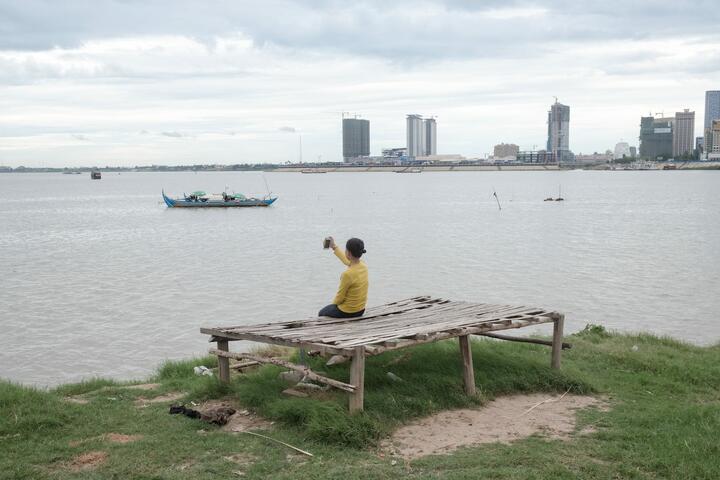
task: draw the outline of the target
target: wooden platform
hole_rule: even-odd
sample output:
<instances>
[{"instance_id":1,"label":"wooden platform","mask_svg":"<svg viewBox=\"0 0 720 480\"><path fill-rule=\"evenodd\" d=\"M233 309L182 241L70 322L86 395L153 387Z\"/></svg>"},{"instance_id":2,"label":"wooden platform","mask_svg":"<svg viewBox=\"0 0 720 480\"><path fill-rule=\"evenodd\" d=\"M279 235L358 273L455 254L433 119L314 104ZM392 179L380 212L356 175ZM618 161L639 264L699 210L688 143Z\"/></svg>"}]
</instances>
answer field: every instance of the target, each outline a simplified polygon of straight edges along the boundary
<instances>
[{"instance_id":1,"label":"wooden platform","mask_svg":"<svg viewBox=\"0 0 720 480\"><path fill-rule=\"evenodd\" d=\"M338 319L326 317L312 317L305 320L212 328L201 328L202 333L211 335L210 341L217 342L217 349L210 351L219 357L220 380L229 381L229 358L259 360L252 355L229 352L228 341L246 340L319 351L326 355L340 354L352 358L350 385L319 376L305 367L284 363L286 367L309 373L317 380L350 392L350 411L362 410L364 383L364 360L367 355L376 355L387 351L450 338L459 337L461 351L463 356L465 387L467 394L475 394L475 388L470 349L469 335L476 335L546 323L554 323L551 366L559 369L564 315L560 313L540 308L464 302L421 296L366 309L364 316L350 319ZM515 338L502 336L497 338L511 340Z\"/></svg>"}]
</instances>

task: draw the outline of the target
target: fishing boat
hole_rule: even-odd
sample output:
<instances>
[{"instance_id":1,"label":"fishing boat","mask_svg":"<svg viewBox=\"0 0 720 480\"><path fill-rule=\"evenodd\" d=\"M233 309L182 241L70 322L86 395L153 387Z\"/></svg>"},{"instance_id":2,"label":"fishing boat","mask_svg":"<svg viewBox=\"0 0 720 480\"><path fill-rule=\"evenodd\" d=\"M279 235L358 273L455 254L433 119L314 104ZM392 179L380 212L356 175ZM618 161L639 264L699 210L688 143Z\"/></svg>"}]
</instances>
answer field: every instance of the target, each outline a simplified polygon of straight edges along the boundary
<instances>
[{"instance_id":1,"label":"fishing boat","mask_svg":"<svg viewBox=\"0 0 720 480\"><path fill-rule=\"evenodd\" d=\"M277 200L277 196L272 196L269 194L261 198L253 197L247 197L241 194L230 194L226 193L210 195L203 191L197 191L187 195L183 194L183 198L171 198L166 195L163 189L162 194L163 200L168 207L189 208L233 207L265 207L269 206Z\"/></svg>"},{"instance_id":2,"label":"fishing boat","mask_svg":"<svg viewBox=\"0 0 720 480\"><path fill-rule=\"evenodd\" d=\"M101 172L99 171L92 171L90 175L91 179L96 180L100 180L101 178Z\"/></svg>"}]
</instances>

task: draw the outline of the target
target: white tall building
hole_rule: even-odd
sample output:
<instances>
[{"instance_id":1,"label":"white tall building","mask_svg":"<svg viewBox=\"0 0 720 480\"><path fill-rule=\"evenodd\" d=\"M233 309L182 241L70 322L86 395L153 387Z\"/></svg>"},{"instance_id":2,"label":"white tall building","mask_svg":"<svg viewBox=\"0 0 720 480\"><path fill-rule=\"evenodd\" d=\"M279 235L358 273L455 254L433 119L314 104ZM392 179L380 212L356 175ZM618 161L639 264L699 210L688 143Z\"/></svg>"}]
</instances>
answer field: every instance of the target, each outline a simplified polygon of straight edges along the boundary
<instances>
[{"instance_id":1,"label":"white tall building","mask_svg":"<svg viewBox=\"0 0 720 480\"><path fill-rule=\"evenodd\" d=\"M407 114L407 155L410 157L418 157L433 156L437 155L437 126L434 118L423 119L421 115L413 114Z\"/></svg>"},{"instance_id":2,"label":"white tall building","mask_svg":"<svg viewBox=\"0 0 720 480\"><path fill-rule=\"evenodd\" d=\"M425 131L423 119L420 115L414 114L409 114L407 117L407 155L410 157L424 156L425 148Z\"/></svg>"},{"instance_id":3,"label":"white tall building","mask_svg":"<svg viewBox=\"0 0 720 480\"><path fill-rule=\"evenodd\" d=\"M424 133L425 137L424 146L424 156L430 156L437 155L437 129L436 122L434 118L429 118L424 120Z\"/></svg>"}]
</instances>

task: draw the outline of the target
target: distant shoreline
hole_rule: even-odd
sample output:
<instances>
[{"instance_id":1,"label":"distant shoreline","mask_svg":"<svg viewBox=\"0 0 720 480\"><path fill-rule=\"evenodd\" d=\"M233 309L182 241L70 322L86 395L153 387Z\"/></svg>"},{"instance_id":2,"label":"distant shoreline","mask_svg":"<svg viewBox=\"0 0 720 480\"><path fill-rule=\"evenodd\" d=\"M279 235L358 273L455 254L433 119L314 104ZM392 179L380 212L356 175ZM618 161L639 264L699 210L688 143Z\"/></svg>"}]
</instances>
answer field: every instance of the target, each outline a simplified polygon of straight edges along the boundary
<instances>
[{"instance_id":1,"label":"distant shoreline","mask_svg":"<svg viewBox=\"0 0 720 480\"><path fill-rule=\"evenodd\" d=\"M8 167L0 167L0 173L76 173L87 174L95 170L107 173L155 173L178 172L227 172L240 171L294 173L361 173L384 172L411 173L453 171L459 172L476 171L552 171L584 170L609 171L662 170L663 163L658 164L656 168L645 169L631 168L625 164L615 164L586 165L528 164L482 164L408 165L386 165L300 164L286 165L264 164L252 164L185 166L120 167L91 168L87 167L70 168L20 167L12 169ZM720 170L720 160L709 162L677 162L675 170Z\"/></svg>"}]
</instances>

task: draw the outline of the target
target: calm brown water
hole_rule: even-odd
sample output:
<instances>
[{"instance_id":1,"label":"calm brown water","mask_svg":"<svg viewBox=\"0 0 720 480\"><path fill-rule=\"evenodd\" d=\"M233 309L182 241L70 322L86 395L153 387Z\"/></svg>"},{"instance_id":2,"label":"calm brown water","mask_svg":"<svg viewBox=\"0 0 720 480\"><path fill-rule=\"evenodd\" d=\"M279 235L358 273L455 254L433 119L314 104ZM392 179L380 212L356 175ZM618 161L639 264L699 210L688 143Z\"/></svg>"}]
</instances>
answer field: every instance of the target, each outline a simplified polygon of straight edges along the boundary
<instances>
[{"instance_id":1,"label":"calm brown water","mask_svg":"<svg viewBox=\"0 0 720 480\"><path fill-rule=\"evenodd\" d=\"M401 175L391 173L310 175L269 173L265 177L281 198L270 209L169 210L161 203L160 189L177 194L193 190L263 192L266 186L258 173L141 173L105 174L101 181L90 181L87 175L0 174L0 328L0 376L28 384L49 385L96 376L128 379L148 375L161 361L203 354L209 346L199 327L304 318L331 301L342 267L321 245L323 236L333 234L339 239L357 235L366 241L371 284L370 305L421 294L478 301L545 306L565 312L570 332L593 322L624 331L649 331L702 344L720 342L720 253L720 172L711 171L571 172L444 172ZM557 193L560 184L566 203L544 203L541 199ZM491 196L494 187L500 195L502 212Z\"/></svg>"}]
</instances>

